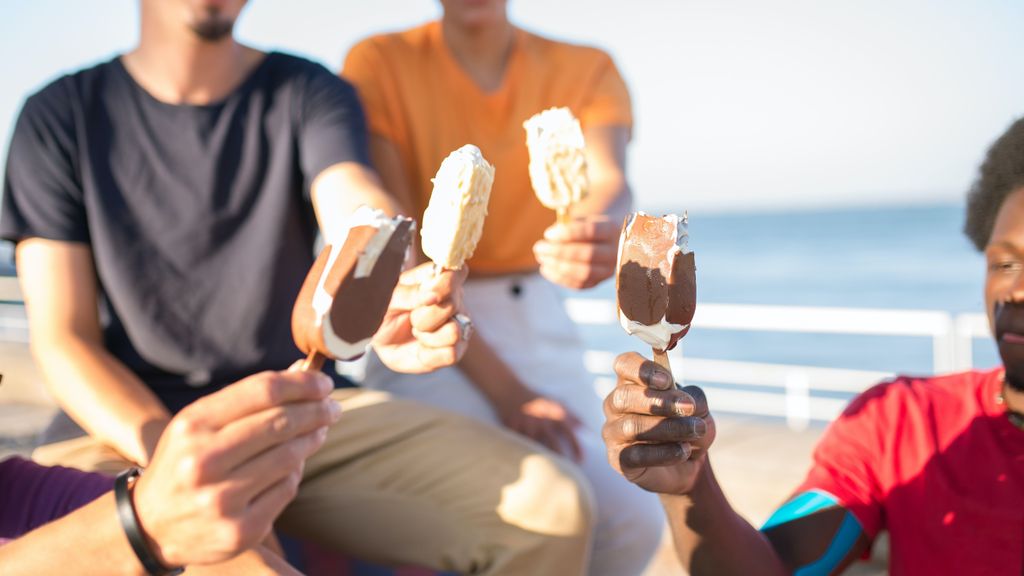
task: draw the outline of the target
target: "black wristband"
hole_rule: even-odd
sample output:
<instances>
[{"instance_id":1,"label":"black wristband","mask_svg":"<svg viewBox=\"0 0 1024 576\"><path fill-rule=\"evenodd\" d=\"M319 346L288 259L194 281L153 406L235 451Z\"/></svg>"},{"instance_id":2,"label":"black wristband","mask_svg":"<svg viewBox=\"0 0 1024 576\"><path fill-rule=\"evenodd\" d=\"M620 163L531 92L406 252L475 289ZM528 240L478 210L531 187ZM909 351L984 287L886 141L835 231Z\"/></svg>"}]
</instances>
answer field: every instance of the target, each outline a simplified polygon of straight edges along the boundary
<instances>
[{"instance_id":1,"label":"black wristband","mask_svg":"<svg viewBox=\"0 0 1024 576\"><path fill-rule=\"evenodd\" d=\"M115 480L114 489L117 512L121 524L129 543L140 563L151 576L173 576L183 573L185 568L167 568L154 556L147 544L137 517L132 497L130 484L140 476L141 472L139 468L133 467L119 474Z\"/></svg>"}]
</instances>

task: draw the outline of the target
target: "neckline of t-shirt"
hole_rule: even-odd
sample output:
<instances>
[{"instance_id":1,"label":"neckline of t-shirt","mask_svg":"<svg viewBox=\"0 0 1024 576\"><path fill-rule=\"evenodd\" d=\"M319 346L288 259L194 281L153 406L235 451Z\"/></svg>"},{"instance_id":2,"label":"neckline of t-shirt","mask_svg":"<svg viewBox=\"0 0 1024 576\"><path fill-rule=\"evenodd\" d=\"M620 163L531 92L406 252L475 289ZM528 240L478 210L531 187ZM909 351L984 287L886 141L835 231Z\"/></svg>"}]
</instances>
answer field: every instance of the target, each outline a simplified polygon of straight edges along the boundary
<instances>
[{"instance_id":1,"label":"neckline of t-shirt","mask_svg":"<svg viewBox=\"0 0 1024 576\"><path fill-rule=\"evenodd\" d=\"M1024 447L1024 432L1015 426L1007 416L1007 407L996 400L997 396L1002 392L1004 369L1000 367L983 375L984 381L982 388L982 401L984 410L990 415L996 417L998 429L1001 429L1006 439L1012 441L1014 445Z\"/></svg>"},{"instance_id":2,"label":"neckline of t-shirt","mask_svg":"<svg viewBox=\"0 0 1024 576\"><path fill-rule=\"evenodd\" d=\"M497 88L492 91L485 91L461 66L445 40L443 35L442 24L440 19L430 23L432 38L440 48L443 58L447 65L454 70L456 76L479 96L486 101L493 102L503 99L511 89L514 76L518 73L519 63L524 47L526 33L517 26L512 26L514 37L513 44L500 82Z\"/></svg>"},{"instance_id":3,"label":"neckline of t-shirt","mask_svg":"<svg viewBox=\"0 0 1024 576\"><path fill-rule=\"evenodd\" d=\"M135 79L127 69L122 59L123 55L116 56L113 60L115 66L135 90L139 92L152 102L171 109L190 110L213 110L221 107L230 100L250 90L255 81L271 60L277 57L280 53L276 51L271 51L266 53L257 65L253 67L243 81L223 98L219 101L206 104L178 104L166 102L159 99L152 94Z\"/></svg>"}]
</instances>

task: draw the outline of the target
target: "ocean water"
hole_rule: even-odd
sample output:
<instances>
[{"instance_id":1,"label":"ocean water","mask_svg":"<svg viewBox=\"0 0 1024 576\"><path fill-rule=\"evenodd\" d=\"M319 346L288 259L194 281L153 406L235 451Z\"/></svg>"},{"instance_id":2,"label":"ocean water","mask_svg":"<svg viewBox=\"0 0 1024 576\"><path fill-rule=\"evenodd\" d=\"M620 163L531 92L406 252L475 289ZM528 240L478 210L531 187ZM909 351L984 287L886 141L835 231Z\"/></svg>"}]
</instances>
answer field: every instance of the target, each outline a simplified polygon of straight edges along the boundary
<instances>
[{"instance_id":1,"label":"ocean water","mask_svg":"<svg viewBox=\"0 0 1024 576\"><path fill-rule=\"evenodd\" d=\"M952 314L983 311L984 260L962 233L963 209L959 204L838 210L740 214L713 214L689 213L690 244L697 261L698 309L701 303L790 305L947 311ZM923 374L932 373L932 344L930 338L857 336L702 330L698 325L682 341L684 356ZM582 332L590 347L607 350L643 349L641 343L625 336L619 327L587 327ZM974 366L994 366L998 361L993 344L980 338L974 345ZM571 293L576 297L614 298L614 286L611 280L588 292Z\"/></svg>"},{"instance_id":2,"label":"ocean water","mask_svg":"<svg viewBox=\"0 0 1024 576\"><path fill-rule=\"evenodd\" d=\"M960 204L835 210L712 214L689 212L690 247L694 250L697 264L698 307L703 303L784 305L927 310L941 310L953 314L983 311L984 261L962 234L963 208ZM680 344L686 357L886 371L907 374L932 373L932 344L929 338L748 332L702 329L697 325ZM612 351L636 350L650 354L639 340L625 335L618 325L581 327L589 348ZM974 344L974 366L987 367L999 363L993 343L979 339ZM614 299L614 281L607 281L590 291L566 291L569 297ZM13 274L11 248L0 242L0 273ZM647 210L658 215L669 210Z\"/></svg>"}]
</instances>

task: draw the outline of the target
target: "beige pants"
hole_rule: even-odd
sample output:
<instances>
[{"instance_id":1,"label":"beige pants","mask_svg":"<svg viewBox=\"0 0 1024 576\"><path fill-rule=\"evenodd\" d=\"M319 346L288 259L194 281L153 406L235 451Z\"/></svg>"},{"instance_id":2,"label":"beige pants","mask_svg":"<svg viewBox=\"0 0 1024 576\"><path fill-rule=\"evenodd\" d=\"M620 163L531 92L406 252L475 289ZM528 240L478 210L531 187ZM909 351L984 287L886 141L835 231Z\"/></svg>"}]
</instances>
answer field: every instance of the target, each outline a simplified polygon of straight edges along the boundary
<instances>
[{"instance_id":1,"label":"beige pants","mask_svg":"<svg viewBox=\"0 0 1024 576\"><path fill-rule=\"evenodd\" d=\"M665 519L658 498L627 481L608 464L606 447L600 435L604 421L603 398L585 364L585 349L576 325L569 319L559 288L538 274L469 279L464 286L464 302L480 335L529 388L563 403L584 422L575 432L584 456L579 468L589 483L596 500L595 526L589 576L634 576L642 573L659 546ZM363 386L385 391L394 395L462 414L497 428L502 428L501 420L488 400L458 367L444 368L428 374L400 374L387 369L374 354L369 354Z\"/></svg>"},{"instance_id":2,"label":"beige pants","mask_svg":"<svg viewBox=\"0 0 1024 576\"><path fill-rule=\"evenodd\" d=\"M278 526L286 533L314 541L362 559L381 563L414 565L465 574L568 575L585 573L592 522L592 498L573 468L511 435L456 415L373 391L349 389L335 392L344 409L343 419L333 427L323 448L308 460L298 496L279 518ZM115 473L130 465L112 450L85 436L40 447L33 456L40 463Z\"/></svg>"}]
</instances>

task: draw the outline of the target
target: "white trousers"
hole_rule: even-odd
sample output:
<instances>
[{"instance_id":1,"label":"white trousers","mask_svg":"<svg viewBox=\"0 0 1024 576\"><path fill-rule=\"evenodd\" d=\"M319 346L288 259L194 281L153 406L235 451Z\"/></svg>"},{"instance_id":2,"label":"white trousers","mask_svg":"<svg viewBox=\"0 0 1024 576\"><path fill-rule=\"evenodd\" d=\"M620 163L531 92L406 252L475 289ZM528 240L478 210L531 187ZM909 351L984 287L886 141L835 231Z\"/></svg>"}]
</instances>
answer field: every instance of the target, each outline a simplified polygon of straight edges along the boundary
<instances>
[{"instance_id":1,"label":"white trousers","mask_svg":"<svg viewBox=\"0 0 1024 576\"><path fill-rule=\"evenodd\" d=\"M538 274L468 280L464 286L465 305L472 317L475 329L525 384L538 393L557 399L575 413L585 425L576 432L584 455L579 467L591 484L597 503L597 520L589 574L597 576L639 576L659 545L664 519L658 498L628 482L609 466L600 433L604 420L601 395L595 389L593 376L586 370L583 357L584 349L575 325L567 315L559 289ZM487 400L458 368L447 368L425 375L409 375L392 372L371 354L367 363L364 385L461 413L496 426L501 426L498 416Z\"/></svg>"}]
</instances>

